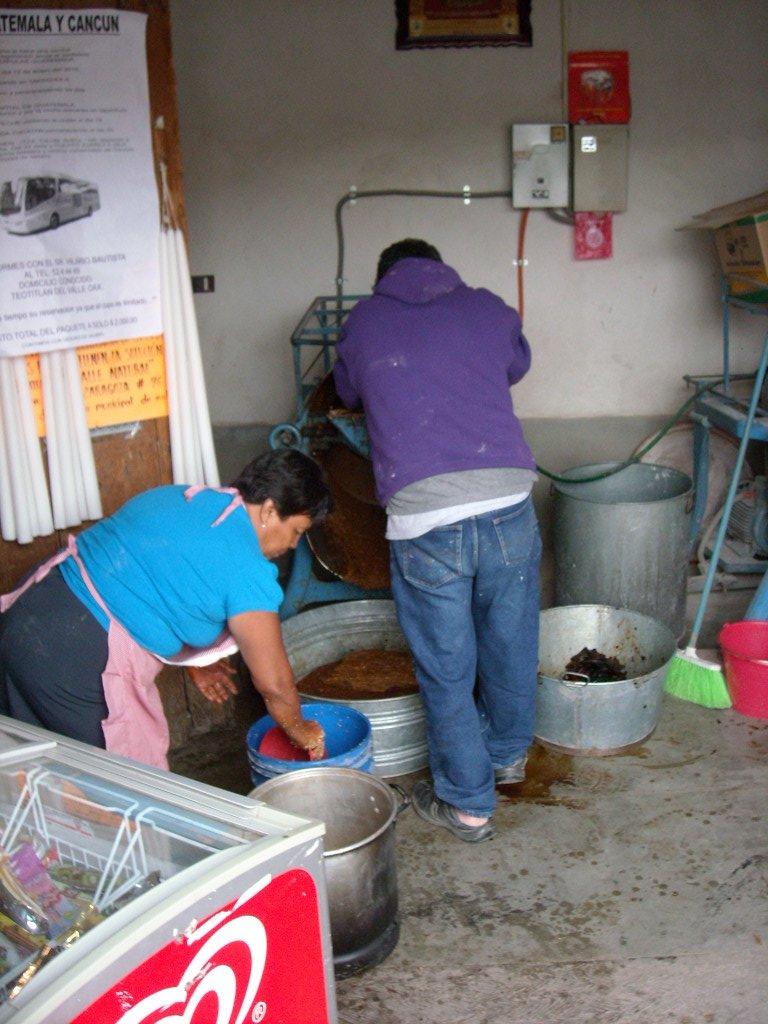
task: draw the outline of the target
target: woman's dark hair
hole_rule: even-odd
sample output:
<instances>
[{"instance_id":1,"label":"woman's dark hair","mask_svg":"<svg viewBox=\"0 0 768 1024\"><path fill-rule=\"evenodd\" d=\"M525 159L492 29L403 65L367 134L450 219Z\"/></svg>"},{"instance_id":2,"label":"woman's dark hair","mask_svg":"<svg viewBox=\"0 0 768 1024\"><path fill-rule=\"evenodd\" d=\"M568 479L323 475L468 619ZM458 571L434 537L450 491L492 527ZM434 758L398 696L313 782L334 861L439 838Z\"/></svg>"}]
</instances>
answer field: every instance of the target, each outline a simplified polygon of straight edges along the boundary
<instances>
[{"instance_id":1,"label":"woman's dark hair","mask_svg":"<svg viewBox=\"0 0 768 1024\"><path fill-rule=\"evenodd\" d=\"M387 247L380 255L377 268L376 283L380 281L396 262L406 258L422 258L429 259L439 262L443 262L440 253L432 244L420 239L406 238Z\"/></svg>"},{"instance_id":2,"label":"woman's dark hair","mask_svg":"<svg viewBox=\"0 0 768 1024\"><path fill-rule=\"evenodd\" d=\"M285 448L261 455L251 461L231 484L239 491L245 503L260 504L268 498L272 499L281 518L303 514L308 515L313 522L322 519L332 511L333 502L321 469L317 462L295 449Z\"/></svg>"}]
</instances>

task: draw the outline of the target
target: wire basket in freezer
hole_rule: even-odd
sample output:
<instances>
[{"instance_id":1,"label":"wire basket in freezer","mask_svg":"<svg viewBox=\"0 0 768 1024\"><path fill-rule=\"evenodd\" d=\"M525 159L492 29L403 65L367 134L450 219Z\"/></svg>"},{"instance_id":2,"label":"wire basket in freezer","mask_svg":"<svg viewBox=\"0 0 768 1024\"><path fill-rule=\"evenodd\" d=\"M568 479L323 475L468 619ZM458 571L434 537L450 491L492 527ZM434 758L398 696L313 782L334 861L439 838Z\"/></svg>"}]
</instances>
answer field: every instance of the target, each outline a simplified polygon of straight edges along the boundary
<instances>
[{"instance_id":1,"label":"wire basket in freezer","mask_svg":"<svg viewBox=\"0 0 768 1024\"><path fill-rule=\"evenodd\" d=\"M203 816L194 817L160 801L151 801L131 790L105 783L93 775L44 760L24 767L4 766L0 773L0 1000L19 991L18 981L43 954L49 957L77 914L78 927L91 926L172 875L223 848L248 842L246 835ZM35 906L35 898L18 885L13 871L23 856L38 866L38 876L71 907L71 918L55 929L46 928L43 937L24 933L24 904Z\"/></svg>"}]
</instances>

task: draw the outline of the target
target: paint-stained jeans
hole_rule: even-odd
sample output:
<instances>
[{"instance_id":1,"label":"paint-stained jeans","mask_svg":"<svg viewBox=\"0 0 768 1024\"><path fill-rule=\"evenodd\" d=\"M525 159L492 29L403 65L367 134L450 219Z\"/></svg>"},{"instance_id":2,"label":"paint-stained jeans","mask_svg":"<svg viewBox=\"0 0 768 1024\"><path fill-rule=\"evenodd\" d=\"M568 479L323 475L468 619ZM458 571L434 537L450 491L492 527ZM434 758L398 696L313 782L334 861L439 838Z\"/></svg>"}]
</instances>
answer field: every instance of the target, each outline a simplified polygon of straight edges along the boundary
<instances>
[{"instance_id":1,"label":"paint-stained jeans","mask_svg":"<svg viewBox=\"0 0 768 1024\"><path fill-rule=\"evenodd\" d=\"M525 502L435 529L416 539L390 542L392 586L399 622L408 640L426 710L430 766L437 796L461 810L479 816L489 815L495 807L494 768L506 766L525 753L533 739L538 654L540 537L531 496Z\"/></svg>"}]
</instances>

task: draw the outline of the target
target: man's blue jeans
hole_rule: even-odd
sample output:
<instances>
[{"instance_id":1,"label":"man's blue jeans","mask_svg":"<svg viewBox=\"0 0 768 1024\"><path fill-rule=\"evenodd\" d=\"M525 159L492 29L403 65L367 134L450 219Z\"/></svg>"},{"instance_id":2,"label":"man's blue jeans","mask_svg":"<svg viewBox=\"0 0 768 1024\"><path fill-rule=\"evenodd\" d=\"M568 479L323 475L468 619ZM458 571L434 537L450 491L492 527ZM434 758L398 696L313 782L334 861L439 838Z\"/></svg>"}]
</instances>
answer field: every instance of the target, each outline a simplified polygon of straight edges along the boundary
<instances>
[{"instance_id":1,"label":"man's blue jeans","mask_svg":"<svg viewBox=\"0 0 768 1024\"><path fill-rule=\"evenodd\" d=\"M495 807L494 767L504 767L525 754L533 739L538 656L540 535L530 495L524 502L435 529L416 539L390 542L391 583L399 621L410 646L426 711L430 764L436 795L459 810L481 817L490 815Z\"/></svg>"}]
</instances>

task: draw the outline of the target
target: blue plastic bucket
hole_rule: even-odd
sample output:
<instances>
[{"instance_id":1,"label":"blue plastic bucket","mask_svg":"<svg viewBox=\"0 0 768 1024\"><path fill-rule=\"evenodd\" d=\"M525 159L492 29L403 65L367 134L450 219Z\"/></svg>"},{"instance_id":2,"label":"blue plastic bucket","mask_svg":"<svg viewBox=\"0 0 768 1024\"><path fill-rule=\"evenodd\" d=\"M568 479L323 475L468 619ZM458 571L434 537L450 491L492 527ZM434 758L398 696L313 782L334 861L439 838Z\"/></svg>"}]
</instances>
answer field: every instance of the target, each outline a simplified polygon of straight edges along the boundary
<instances>
[{"instance_id":1,"label":"blue plastic bucket","mask_svg":"<svg viewBox=\"0 0 768 1024\"><path fill-rule=\"evenodd\" d=\"M253 784L257 785L284 773L305 769L330 766L352 768L371 773L373 768L372 731L371 723L365 715L355 709L336 704L316 703L303 703L302 708L303 717L319 722L324 731L327 757L317 761L291 761L269 757L259 753L259 746L266 733L277 724L271 716L265 716L252 725L247 734L247 753Z\"/></svg>"}]
</instances>

